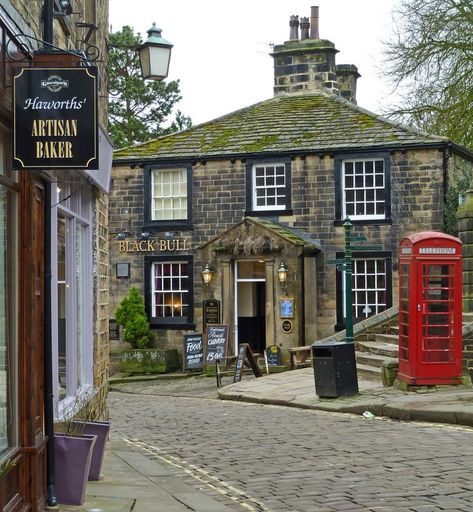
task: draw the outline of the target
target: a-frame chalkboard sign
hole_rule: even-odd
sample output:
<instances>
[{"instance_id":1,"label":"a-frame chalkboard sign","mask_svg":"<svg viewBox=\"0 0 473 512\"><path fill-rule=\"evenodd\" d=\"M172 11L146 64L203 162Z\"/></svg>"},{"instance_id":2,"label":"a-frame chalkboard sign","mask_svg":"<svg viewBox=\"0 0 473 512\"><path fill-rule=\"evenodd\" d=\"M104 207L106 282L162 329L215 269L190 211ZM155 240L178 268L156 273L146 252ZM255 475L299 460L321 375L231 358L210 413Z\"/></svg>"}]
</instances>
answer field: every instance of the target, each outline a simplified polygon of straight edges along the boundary
<instances>
[{"instance_id":1,"label":"a-frame chalkboard sign","mask_svg":"<svg viewBox=\"0 0 473 512\"><path fill-rule=\"evenodd\" d=\"M242 376L245 363L246 359L248 361L252 369L255 376L258 377L264 376L251 349L247 343L243 343L239 345L239 349L237 358L233 382L237 382L241 381Z\"/></svg>"}]
</instances>

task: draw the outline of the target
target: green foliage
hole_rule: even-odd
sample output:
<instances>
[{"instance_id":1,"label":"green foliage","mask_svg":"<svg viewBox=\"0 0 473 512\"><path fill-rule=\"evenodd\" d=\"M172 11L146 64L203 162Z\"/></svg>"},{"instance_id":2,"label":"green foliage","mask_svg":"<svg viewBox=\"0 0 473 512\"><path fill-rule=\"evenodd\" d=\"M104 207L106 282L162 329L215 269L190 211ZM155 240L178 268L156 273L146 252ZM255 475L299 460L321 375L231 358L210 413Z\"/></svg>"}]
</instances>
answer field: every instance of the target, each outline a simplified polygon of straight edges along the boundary
<instances>
[{"instance_id":1,"label":"green foliage","mask_svg":"<svg viewBox=\"0 0 473 512\"><path fill-rule=\"evenodd\" d=\"M124 336L124 340L131 344L132 348L147 348L150 339L149 324L146 314L143 300L139 291L136 287L131 287L126 297L121 302L116 311L115 317L118 324L124 327L125 331Z\"/></svg>"},{"instance_id":2,"label":"green foliage","mask_svg":"<svg viewBox=\"0 0 473 512\"><path fill-rule=\"evenodd\" d=\"M109 129L111 137L116 148L120 148L142 142L180 130L185 129L191 126L191 119L178 111L168 127L162 126L172 114L175 106L181 99L179 85L179 81L146 81L142 79L138 55L134 48L143 42L140 34L135 34L131 27L126 26L120 31L111 33L109 37L110 42L108 67L109 87Z\"/></svg>"},{"instance_id":3,"label":"green foliage","mask_svg":"<svg viewBox=\"0 0 473 512\"><path fill-rule=\"evenodd\" d=\"M453 141L473 149L473 58L473 3L469 0L401 0L393 16L394 20L395 36L390 42L386 43L386 60L389 76L402 93L402 100L390 114L428 132L449 137Z\"/></svg>"},{"instance_id":4,"label":"green foliage","mask_svg":"<svg viewBox=\"0 0 473 512\"><path fill-rule=\"evenodd\" d=\"M444 214L444 231L449 234L454 236L458 236L458 224L456 215L458 207L459 196L463 196L471 187L470 185L473 177L473 169L463 161L458 170L457 176L450 176L449 186L445 197Z\"/></svg>"}]
</instances>

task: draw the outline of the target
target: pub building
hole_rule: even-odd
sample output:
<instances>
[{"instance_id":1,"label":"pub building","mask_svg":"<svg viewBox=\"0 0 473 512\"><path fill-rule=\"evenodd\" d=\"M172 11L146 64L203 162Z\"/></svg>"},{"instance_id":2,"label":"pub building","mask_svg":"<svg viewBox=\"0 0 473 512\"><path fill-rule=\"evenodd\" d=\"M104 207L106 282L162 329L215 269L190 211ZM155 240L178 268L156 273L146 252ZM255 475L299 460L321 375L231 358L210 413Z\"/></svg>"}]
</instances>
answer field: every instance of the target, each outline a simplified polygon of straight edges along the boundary
<instances>
[{"instance_id":1,"label":"pub building","mask_svg":"<svg viewBox=\"0 0 473 512\"><path fill-rule=\"evenodd\" d=\"M112 148L106 133L105 48L108 26L108 2L74 0L74 13L62 2L7 0L0 5L0 187L0 352L0 509L11 511L41 511L57 503L51 459L53 431L81 393L97 393L100 401L106 400L108 369L108 312L107 193L110 181ZM85 45L76 48L75 42L85 39L85 30L80 23L94 26L88 42L100 48L102 57L93 67L85 56Z\"/></svg>"},{"instance_id":2,"label":"pub building","mask_svg":"<svg viewBox=\"0 0 473 512\"><path fill-rule=\"evenodd\" d=\"M353 248L352 304L355 322L380 313L398 302L398 245L410 233L444 230L445 198L449 186L455 184L463 166L472 168L473 154L449 140L394 123L356 105L358 70L355 65L337 64L335 44L318 36L318 8L312 8L311 19L291 16L289 40L274 47L274 97L178 133L114 152L109 214L111 239L110 319L131 286L137 286L143 294L156 348L181 348L184 335L203 332L210 321L230 326L229 353L237 355L239 343L247 342L256 353L270 346L279 346L283 361L287 361L289 348L310 344L344 328L345 308L343 271L329 261L345 257L345 221L349 217L354 235L366 237L368 244L378 249L369 251Z\"/></svg>"}]
</instances>

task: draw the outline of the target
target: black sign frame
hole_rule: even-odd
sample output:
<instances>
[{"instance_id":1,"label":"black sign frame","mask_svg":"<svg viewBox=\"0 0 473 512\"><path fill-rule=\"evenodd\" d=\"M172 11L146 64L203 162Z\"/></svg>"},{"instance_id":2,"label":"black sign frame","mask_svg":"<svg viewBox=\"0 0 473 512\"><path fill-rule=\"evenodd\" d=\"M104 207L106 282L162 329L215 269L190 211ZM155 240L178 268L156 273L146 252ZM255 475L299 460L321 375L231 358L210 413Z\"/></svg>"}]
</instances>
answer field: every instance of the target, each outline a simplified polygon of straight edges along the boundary
<instances>
[{"instance_id":1,"label":"black sign frame","mask_svg":"<svg viewBox=\"0 0 473 512\"><path fill-rule=\"evenodd\" d=\"M220 318L221 304L219 300L215 299L208 299L203 301L203 327L206 331L207 325L212 324L220 324Z\"/></svg>"},{"instance_id":2,"label":"black sign frame","mask_svg":"<svg viewBox=\"0 0 473 512\"><path fill-rule=\"evenodd\" d=\"M228 344L229 326L225 324L208 324L205 339L205 351L204 364L212 364L216 362L227 358Z\"/></svg>"},{"instance_id":3,"label":"black sign frame","mask_svg":"<svg viewBox=\"0 0 473 512\"><path fill-rule=\"evenodd\" d=\"M14 70L13 83L13 170L32 169L60 169L64 170L99 169L98 118L98 72L95 66L69 68L63 67L48 68L44 67L18 68Z\"/></svg>"},{"instance_id":4,"label":"black sign frame","mask_svg":"<svg viewBox=\"0 0 473 512\"><path fill-rule=\"evenodd\" d=\"M198 370L203 368L204 351L203 334L190 334L184 335L183 346L183 370ZM189 356L194 356L197 358L197 362L189 362ZM191 344L200 343L200 348L191 347Z\"/></svg>"}]
</instances>

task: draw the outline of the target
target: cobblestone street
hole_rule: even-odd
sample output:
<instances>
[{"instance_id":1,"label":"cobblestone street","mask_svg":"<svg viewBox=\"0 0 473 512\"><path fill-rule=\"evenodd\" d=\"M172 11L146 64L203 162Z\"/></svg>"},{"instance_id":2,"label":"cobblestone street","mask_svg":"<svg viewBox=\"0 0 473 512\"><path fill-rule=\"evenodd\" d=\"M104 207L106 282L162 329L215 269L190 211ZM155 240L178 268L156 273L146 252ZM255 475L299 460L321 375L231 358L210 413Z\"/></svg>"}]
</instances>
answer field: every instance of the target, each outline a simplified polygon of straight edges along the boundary
<instances>
[{"instance_id":1,"label":"cobblestone street","mask_svg":"<svg viewBox=\"0 0 473 512\"><path fill-rule=\"evenodd\" d=\"M173 475L217 500L224 506L234 510L287 511L297 512L361 510L378 511L471 511L473 507L473 483L471 477L471 466L473 458L473 429L414 423L404 423L284 407L221 401L217 400L214 379L193 379L176 381L150 382L119 385L110 394L112 422L112 439L122 438L138 452L172 468Z\"/></svg>"}]
</instances>

